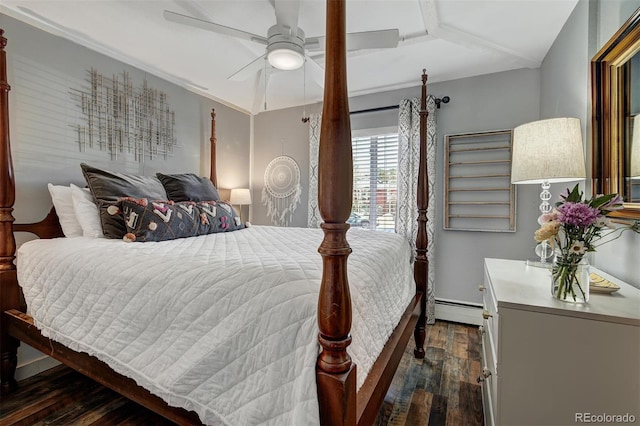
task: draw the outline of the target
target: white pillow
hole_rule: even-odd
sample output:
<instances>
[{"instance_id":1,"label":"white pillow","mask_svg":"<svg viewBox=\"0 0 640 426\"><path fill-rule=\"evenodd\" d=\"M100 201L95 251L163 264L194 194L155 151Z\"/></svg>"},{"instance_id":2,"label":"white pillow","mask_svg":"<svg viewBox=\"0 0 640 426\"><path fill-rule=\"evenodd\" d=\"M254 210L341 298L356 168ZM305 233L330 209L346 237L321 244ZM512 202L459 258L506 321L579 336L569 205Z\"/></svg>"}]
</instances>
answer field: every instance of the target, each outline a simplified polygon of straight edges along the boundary
<instances>
[{"instance_id":1,"label":"white pillow","mask_svg":"<svg viewBox=\"0 0 640 426\"><path fill-rule=\"evenodd\" d=\"M48 189L54 206L64 235L69 238L74 237L79 237L83 235L83 230L80 224L76 218L76 216L73 204L71 191L70 187L50 184L49 182Z\"/></svg>"},{"instance_id":2,"label":"white pillow","mask_svg":"<svg viewBox=\"0 0 640 426\"><path fill-rule=\"evenodd\" d=\"M82 228L82 235L86 237L104 237L100 220L99 212L92 195L88 189L83 189L71 183L70 186L73 206L77 220Z\"/></svg>"}]
</instances>

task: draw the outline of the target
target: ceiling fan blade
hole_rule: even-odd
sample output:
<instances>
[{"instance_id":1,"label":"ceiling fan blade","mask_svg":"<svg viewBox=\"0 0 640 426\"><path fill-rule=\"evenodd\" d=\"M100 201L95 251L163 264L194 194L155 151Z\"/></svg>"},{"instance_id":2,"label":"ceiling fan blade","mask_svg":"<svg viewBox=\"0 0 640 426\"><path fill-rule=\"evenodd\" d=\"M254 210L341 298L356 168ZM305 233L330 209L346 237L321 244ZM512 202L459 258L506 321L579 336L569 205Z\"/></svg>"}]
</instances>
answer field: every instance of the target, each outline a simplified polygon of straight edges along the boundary
<instances>
[{"instance_id":1,"label":"ceiling fan blade","mask_svg":"<svg viewBox=\"0 0 640 426\"><path fill-rule=\"evenodd\" d=\"M291 29L293 35L297 35L299 12L300 0L275 0L275 5L276 20L278 25Z\"/></svg>"},{"instance_id":2,"label":"ceiling fan blade","mask_svg":"<svg viewBox=\"0 0 640 426\"><path fill-rule=\"evenodd\" d=\"M377 49L382 48L394 48L398 46L399 38L399 29L388 29L386 30L380 30L352 33L347 33L347 38L346 42L348 50Z\"/></svg>"},{"instance_id":3,"label":"ceiling fan blade","mask_svg":"<svg viewBox=\"0 0 640 426\"><path fill-rule=\"evenodd\" d=\"M207 15L207 14L203 7L198 3L194 2L190 0L173 0L174 4L175 3L187 12L191 16L203 20L211 20L211 17Z\"/></svg>"},{"instance_id":4,"label":"ceiling fan blade","mask_svg":"<svg viewBox=\"0 0 640 426\"><path fill-rule=\"evenodd\" d=\"M271 74L268 70L263 69L258 73L254 88L254 100L252 108L252 113L258 113L262 111L266 111L267 107L266 90Z\"/></svg>"},{"instance_id":5,"label":"ceiling fan blade","mask_svg":"<svg viewBox=\"0 0 640 426\"><path fill-rule=\"evenodd\" d=\"M234 73L228 77L228 80L237 81L244 81L256 74L255 73L264 69L265 65L264 63L266 54L260 56Z\"/></svg>"},{"instance_id":6,"label":"ceiling fan blade","mask_svg":"<svg viewBox=\"0 0 640 426\"><path fill-rule=\"evenodd\" d=\"M386 30L379 30L351 33L347 33L346 46L349 51L369 49L394 48L398 46L400 37L398 29L388 29ZM305 48L312 52L321 51L325 50L326 39L323 35L318 37L310 37L305 39Z\"/></svg>"},{"instance_id":7,"label":"ceiling fan blade","mask_svg":"<svg viewBox=\"0 0 640 426\"><path fill-rule=\"evenodd\" d=\"M325 71L315 60L308 56L306 56L305 61L305 72L309 75L311 79L321 87L324 87L324 77Z\"/></svg>"},{"instance_id":8,"label":"ceiling fan blade","mask_svg":"<svg viewBox=\"0 0 640 426\"><path fill-rule=\"evenodd\" d=\"M305 40L305 49L312 52L317 52L325 50L325 46L326 36L316 36L314 37L307 37Z\"/></svg>"},{"instance_id":9,"label":"ceiling fan blade","mask_svg":"<svg viewBox=\"0 0 640 426\"><path fill-rule=\"evenodd\" d=\"M208 21L171 11L165 9L163 13L165 19L169 21L202 29L238 38L255 42L266 45L268 40L264 37L247 32Z\"/></svg>"}]
</instances>

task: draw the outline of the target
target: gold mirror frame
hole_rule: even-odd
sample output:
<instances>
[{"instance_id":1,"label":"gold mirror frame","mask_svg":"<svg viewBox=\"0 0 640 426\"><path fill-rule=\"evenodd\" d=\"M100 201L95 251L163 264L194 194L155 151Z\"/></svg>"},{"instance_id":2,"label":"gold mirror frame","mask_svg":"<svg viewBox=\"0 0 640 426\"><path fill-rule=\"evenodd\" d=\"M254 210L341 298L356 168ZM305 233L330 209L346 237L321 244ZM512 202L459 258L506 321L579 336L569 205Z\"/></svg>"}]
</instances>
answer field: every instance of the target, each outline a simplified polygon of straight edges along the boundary
<instances>
[{"instance_id":1,"label":"gold mirror frame","mask_svg":"<svg viewBox=\"0 0 640 426\"><path fill-rule=\"evenodd\" d=\"M629 132L629 126L625 121L625 113L628 109L625 104L629 99L624 94L629 92L629 78L628 67L623 66L633 55L640 51L640 7L591 60L592 121L592 187L595 193L615 193L624 194L625 175L624 166L625 151L624 142ZM640 203L624 203L624 209L611 213L611 216L623 219L640 219Z\"/></svg>"}]
</instances>

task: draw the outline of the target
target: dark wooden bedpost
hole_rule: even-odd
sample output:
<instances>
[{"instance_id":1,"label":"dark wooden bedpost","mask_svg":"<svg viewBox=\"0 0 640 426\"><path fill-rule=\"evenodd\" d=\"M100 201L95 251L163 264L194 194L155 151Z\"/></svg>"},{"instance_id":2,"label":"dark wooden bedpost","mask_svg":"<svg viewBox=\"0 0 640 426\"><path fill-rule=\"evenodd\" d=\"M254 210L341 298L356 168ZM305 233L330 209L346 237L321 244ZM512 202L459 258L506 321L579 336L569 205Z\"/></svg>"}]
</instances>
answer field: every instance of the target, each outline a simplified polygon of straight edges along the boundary
<instances>
[{"instance_id":1,"label":"dark wooden bedpost","mask_svg":"<svg viewBox=\"0 0 640 426\"><path fill-rule=\"evenodd\" d=\"M9 110L8 95L10 88L7 81L7 69L5 48L7 41L4 35L4 31L0 28L0 317L5 310L20 307L20 294L14 262L16 249L15 239L13 235L12 226L14 219L12 213L15 200L15 185L11 155L9 129ZM17 385L14 376L17 363L17 349L19 342L8 335L7 322L3 319L0 323L0 391L3 396L15 389Z\"/></svg>"},{"instance_id":2,"label":"dark wooden bedpost","mask_svg":"<svg viewBox=\"0 0 640 426\"><path fill-rule=\"evenodd\" d=\"M326 69L331 72L325 72L324 98L319 150L319 172L318 203L323 222L324 239L319 249L323 259L323 271L318 306L319 343L322 349L317 361L317 383L321 425L356 425L356 368L347 352L347 348L351 342L350 330L352 317L351 302L347 273L347 259L351 251L345 235L350 225L345 223L351 213L352 199L352 166L351 135L346 74L346 17L344 0L327 0L326 59Z\"/></svg>"},{"instance_id":3,"label":"dark wooden bedpost","mask_svg":"<svg viewBox=\"0 0 640 426\"><path fill-rule=\"evenodd\" d=\"M414 334L416 345L414 352L414 356L421 359L425 357L424 345L426 334L426 309L428 277L428 266L427 249L428 239L426 227L427 227L428 189L427 158L427 121L428 113L426 105L427 77L426 70L423 69L422 80L422 86L420 116L420 153L419 158L418 181L417 203L418 211L418 231L416 239L416 258L414 264L414 278L416 285L416 292L422 292L420 316L416 325Z\"/></svg>"},{"instance_id":4,"label":"dark wooden bedpost","mask_svg":"<svg viewBox=\"0 0 640 426\"><path fill-rule=\"evenodd\" d=\"M216 131L215 110L216 109L212 108L211 113L211 123L210 146L210 180L212 181L213 185L217 187L217 171L216 162L217 142Z\"/></svg>"}]
</instances>

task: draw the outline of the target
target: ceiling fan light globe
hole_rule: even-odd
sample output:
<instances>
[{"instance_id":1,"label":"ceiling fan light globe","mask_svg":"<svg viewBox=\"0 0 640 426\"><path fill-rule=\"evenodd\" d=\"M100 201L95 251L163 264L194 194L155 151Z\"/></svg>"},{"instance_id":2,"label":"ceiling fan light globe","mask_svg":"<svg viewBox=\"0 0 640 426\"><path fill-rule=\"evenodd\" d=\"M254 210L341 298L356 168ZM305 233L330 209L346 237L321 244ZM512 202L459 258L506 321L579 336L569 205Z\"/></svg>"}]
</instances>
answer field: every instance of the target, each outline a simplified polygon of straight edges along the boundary
<instances>
[{"instance_id":1,"label":"ceiling fan light globe","mask_svg":"<svg viewBox=\"0 0 640 426\"><path fill-rule=\"evenodd\" d=\"M277 49L270 50L267 57L270 64L275 68L283 70L294 70L300 68L304 63L304 56L300 53L294 50L286 48L279 48Z\"/></svg>"}]
</instances>

